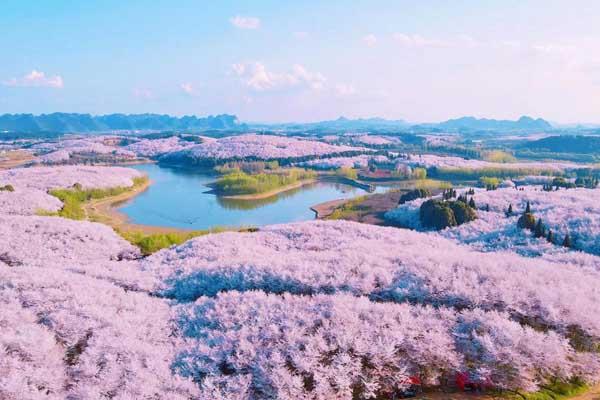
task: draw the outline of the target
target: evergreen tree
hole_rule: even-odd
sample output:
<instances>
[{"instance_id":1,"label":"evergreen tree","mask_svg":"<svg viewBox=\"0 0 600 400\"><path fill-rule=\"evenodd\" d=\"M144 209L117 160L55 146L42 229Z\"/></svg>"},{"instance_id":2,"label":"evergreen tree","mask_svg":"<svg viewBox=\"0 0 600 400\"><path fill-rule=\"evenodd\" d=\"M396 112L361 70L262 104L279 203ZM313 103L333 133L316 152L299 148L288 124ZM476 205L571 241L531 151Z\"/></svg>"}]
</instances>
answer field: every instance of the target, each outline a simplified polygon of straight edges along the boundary
<instances>
[{"instance_id":1,"label":"evergreen tree","mask_svg":"<svg viewBox=\"0 0 600 400\"><path fill-rule=\"evenodd\" d=\"M541 217L537 222L534 233L535 237L540 238L544 237L545 235L545 228L543 224Z\"/></svg>"},{"instance_id":2,"label":"evergreen tree","mask_svg":"<svg viewBox=\"0 0 600 400\"><path fill-rule=\"evenodd\" d=\"M507 212L507 216L511 216L513 213L513 209L512 204L513 203L509 204Z\"/></svg>"},{"instance_id":3,"label":"evergreen tree","mask_svg":"<svg viewBox=\"0 0 600 400\"><path fill-rule=\"evenodd\" d=\"M471 198L468 204L469 204L469 205L472 209L476 209L476 205L474 201L474 199L472 196Z\"/></svg>"},{"instance_id":4,"label":"evergreen tree","mask_svg":"<svg viewBox=\"0 0 600 400\"><path fill-rule=\"evenodd\" d=\"M566 234L562 244L563 247L570 248L572 247L571 239L569 234L567 231L567 234Z\"/></svg>"},{"instance_id":5,"label":"evergreen tree","mask_svg":"<svg viewBox=\"0 0 600 400\"><path fill-rule=\"evenodd\" d=\"M489 212L490 211L489 204L486 204L485 211Z\"/></svg>"},{"instance_id":6,"label":"evergreen tree","mask_svg":"<svg viewBox=\"0 0 600 400\"><path fill-rule=\"evenodd\" d=\"M526 208L524 213L527 214L531 213L531 208L530 203L531 202L527 201Z\"/></svg>"},{"instance_id":7,"label":"evergreen tree","mask_svg":"<svg viewBox=\"0 0 600 400\"><path fill-rule=\"evenodd\" d=\"M548 232L548 233L546 238L548 242L553 244L554 242L554 236L552 231L551 228Z\"/></svg>"}]
</instances>

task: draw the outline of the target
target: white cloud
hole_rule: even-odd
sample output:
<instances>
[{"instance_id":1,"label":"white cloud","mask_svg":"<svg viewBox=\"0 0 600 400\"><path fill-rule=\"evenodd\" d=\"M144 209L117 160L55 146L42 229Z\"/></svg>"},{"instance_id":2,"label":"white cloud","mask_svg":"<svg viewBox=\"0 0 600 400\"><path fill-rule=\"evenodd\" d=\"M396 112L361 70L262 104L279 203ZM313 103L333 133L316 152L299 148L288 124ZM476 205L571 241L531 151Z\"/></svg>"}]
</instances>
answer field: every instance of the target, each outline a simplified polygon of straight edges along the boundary
<instances>
[{"instance_id":1,"label":"white cloud","mask_svg":"<svg viewBox=\"0 0 600 400\"><path fill-rule=\"evenodd\" d=\"M257 91L263 91L281 88L292 87L306 87L315 90L320 90L325 86L326 79L321 73L308 71L304 66L297 64L293 65L291 72L278 73L267 70L266 66L260 62L249 62L245 63L232 64L232 70L240 79L245 85Z\"/></svg>"},{"instance_id":2,"label":"white cloud","mask_svg":"<svg viewBox=\"0 0 600 400\"><path fill-rule=\"evenodd\" d=\"M394 33L392 36L394 40L403 46L408 47L416 48L431 47L449 47L450 43L446 41L435 39L426 38L418 34L414 34Z\"/></svg>"},{"instance_id":3,"label":"white cloud","mask_svg":"<svg viewBox=\"0 0 600 400\"><path fill-rule=\"evenodd\" d=\"M377 37L373 34L368 34L362 38L363 43L370 47L374 47L377 43Z\"/></svg>"},{"instance_id":4,"label":"white cloud","mask_svg":"<svg viewBox=\"0 0 600 400\"><path fill-rule=\"evenodd\" d=\"M6 86L17 87L45 87L61 89L65 86L64 85L63 79L60 75L51 76L47 76L44 72L33 70L30 73L20 78L12 78L2 84Z\"/></svg>"},{"instance_id":5,"label":"white cloud","mask_svg":"<svg viewBox=\"0 0 600 400\"><path fill-rule=\"evenodd\" d=\"M293 66L291 78L292 77L296 79L301 83L303 83L315 90L319 90L323 88L326 80L322 74L318 72L311 72L307 70L304 66L297 64Z\"/></svg>"},{"instance_id":6,"label":"white cloud","mask_svg":"<svg viewBox=\"0 0 600 400\"><path fill-rule=\"evenodd\" d=\"M357 92L354 86L349 84L340 83L335 86L335 93L340 97L346 97L351 96L356 94Z\"/></svg>"},{"instance_id":7,"label":"white cloud","mask_svg":"<svg viewBox=\"0 0 600 400\"><path fill-rule=\"evenodd\" d=\"M260 19L255 17L246 17L238 15L229 19L230 23L236 27L240 29L257 29L260 27L261 23Z\"/></svg>"},{"instance_id":8,"label":"white cloud","mask_svg":"<svg viewBox=\"0 0 600 400\"><path fill-rule=\"evenodd\" d=\"M194 87L191 83L187 82L185 82L180 84L180 89L185 93L191 96L195 95L196 93L196 91Z\"/></svg>"}]
</instances>

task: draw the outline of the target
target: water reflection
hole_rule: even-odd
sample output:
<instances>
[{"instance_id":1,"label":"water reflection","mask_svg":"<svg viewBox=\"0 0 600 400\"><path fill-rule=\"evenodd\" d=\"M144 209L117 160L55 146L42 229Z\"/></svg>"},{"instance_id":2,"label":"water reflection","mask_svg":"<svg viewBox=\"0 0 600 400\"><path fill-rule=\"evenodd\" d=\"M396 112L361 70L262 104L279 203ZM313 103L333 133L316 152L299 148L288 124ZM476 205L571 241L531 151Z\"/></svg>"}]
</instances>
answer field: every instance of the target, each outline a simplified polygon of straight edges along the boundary
<instances>
[{"instance_id":1,"label":"water reflection","mask_svg":"<svg viewBox=\"0 0 600 400\"><path fill-rule=\"evenodd\" d=\"M132 222L140 224L175 227L191 229L208 229L218 226L256 226L314 219L314 212L309 208L313 205L336 199L358 196L367 193L361 189L333 182L319 182L307 185L264 199L243 200L219 197L209 193L210 189L207 185L215 180L215 175L200 171L166 168L153 164L134 166L148 174L153 183L146 191L120 206L120 210L126 214Z\"/></svg>"}]
</instances>

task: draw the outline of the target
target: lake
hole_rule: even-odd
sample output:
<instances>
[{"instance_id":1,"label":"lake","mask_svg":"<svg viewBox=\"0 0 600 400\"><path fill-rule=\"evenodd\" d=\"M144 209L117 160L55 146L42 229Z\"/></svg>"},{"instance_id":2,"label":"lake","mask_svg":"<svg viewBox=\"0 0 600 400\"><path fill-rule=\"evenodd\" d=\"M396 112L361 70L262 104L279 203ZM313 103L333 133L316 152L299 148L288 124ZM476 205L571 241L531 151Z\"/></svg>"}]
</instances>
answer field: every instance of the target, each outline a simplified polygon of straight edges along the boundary
<instances>
[{"instance_id":1,"label":"lake","mask_svg":"<svg viewBox=\"0 0 600 400\"><path fill-rule=\"evenodd\" d=\"M144 192L123 204L117 209L128 216L131 222L138 224L201 230L219 226L224 227L257 226L315 219L315 214L309 207L324 202L344 198L349 198L366 194L364 190L343 184L320 182L285 192L267 199L253 200L238 200L222 198L207 192L211 190L207 185L218 177L205 172L159 166L155 163L130 166L146 173L152 181L152 185ZM377 191L382 192L383 188L378 187Z\"/></svg>"}]
</instances>

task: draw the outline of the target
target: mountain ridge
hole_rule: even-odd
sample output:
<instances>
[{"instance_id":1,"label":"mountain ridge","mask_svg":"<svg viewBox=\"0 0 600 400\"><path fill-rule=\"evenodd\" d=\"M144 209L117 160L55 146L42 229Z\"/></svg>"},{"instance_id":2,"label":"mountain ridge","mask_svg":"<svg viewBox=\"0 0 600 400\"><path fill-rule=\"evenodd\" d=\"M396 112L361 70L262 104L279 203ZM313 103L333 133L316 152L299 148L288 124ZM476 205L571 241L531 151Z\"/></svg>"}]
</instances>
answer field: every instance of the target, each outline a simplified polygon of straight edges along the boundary
<instances>
[{"instance_id":1,"label":"mountain ridge","mask_svg":"<svg viewBox=\"0 0 600 400\"><path fill-rule=\"evenodd\" d=\"M467 116L434 123L411 124L403 120L390 120L378 117L351 119L342 116L337 119L304 123L241 123L235 115L227 114L211 115L204 117L189 115L178 117L165 114L146 113L142 114L130 114L116 113L101 115L95 115L80 113L57 113L35 115L31 114L0 114L0 131L17 132L45 132L78 133L127 130L151 130L155 131L178 130L206 131L213 130L271 129L276 128L293 130L318 131L364 130L379 131L390 131L437 130L452 132L487 131L543 131L552 130L553 126L547 121L541 118L535 119L525 115L516 120L500 120Z\"/></svg>"},{"instance_id":2,"label":"mountain ridge","mask_svg":"<svg viewBox=\"0 0 600 400\"><path fill-rule=\"evenodd\" d=\"M117 113L101 115L96 115L77 113L57 113L35 115L31 114L6 114L0 115L0 131L16 132L20 131L29 132L93 132L123 130L175 130L180 129L201 130L244 128L245 124L240 124L235 115L225 114L204 117L190 116L177 117L164 114L127 114Z\"/></svg>"}]
</instances>

